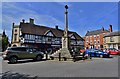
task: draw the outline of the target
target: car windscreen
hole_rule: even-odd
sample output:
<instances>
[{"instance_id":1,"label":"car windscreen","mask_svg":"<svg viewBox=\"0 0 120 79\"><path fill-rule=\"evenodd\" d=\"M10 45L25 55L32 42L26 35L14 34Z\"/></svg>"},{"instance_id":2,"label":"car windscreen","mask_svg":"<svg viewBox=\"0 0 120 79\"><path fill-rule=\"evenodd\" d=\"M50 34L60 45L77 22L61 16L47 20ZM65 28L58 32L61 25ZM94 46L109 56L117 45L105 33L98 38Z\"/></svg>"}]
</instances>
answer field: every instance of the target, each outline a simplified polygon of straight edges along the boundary
<instances>
[{"instance_id":1,"label":"car windscreen","mask_svg":"<svg viewBox=\"0 0 120 79\"><path fill-rule=\"evenodd\" d=\"M8 48L7 50L19 51L26 51L26 48Z\"/></svg>"}]
</instances>

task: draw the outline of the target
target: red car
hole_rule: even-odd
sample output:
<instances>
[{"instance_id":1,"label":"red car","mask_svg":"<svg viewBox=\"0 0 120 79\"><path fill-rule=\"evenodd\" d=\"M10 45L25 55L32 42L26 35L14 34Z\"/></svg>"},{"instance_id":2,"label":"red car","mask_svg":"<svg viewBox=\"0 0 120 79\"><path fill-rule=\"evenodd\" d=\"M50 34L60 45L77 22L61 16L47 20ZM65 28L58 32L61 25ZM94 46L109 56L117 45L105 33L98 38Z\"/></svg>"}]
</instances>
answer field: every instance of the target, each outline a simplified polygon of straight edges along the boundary
<instances>
[{"instance_id":1,"label":"red car","mask_svg":"<svg viewBox=\"0 0 120 79\"><path fill-rule=\"evenodd\" d=\"M104 51L110 53L112 55L118 55L119 54L120 56L120 50L114 49L116 48L107 48L109 49L105 49Z\"/></svg>"},{"instance_id":2,"label":"red car","mask_svg":"<svg viewBox=\"0 0 120 79\"><path fill-rule=\"evenodd\" d=\"M120 55L120 49L118 49L118 55Z\"/></svg>"},{"instance_id":3,"label":"red car","mask_svg":"<svg viewBox=\"0 0 120 79\"><path fill-rule=\"evenodd\" d=\"M80 52L83 53L85 52L85 49L81 49Z\"/></svg>"}]
</instances>

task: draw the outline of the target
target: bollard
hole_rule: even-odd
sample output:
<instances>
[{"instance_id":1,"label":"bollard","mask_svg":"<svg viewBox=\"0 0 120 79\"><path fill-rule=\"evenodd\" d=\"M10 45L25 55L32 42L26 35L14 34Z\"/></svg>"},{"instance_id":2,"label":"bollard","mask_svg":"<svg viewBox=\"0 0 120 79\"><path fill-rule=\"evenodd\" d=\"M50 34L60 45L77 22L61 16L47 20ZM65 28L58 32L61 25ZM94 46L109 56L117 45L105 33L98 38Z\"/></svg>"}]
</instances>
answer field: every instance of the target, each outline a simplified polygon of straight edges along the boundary
<instances>
[{"instance_id":1,"label":"bollard","mask_svg":"<svg viewBox=\"0 0 120 79\"><path fill-rule=\"evenodd\" d=\"M67 58L65 57L63 57L64 61L67 61Z\"/></svg>"},{"instance_id":2,"label":"bollard","mask_svg":"<svg viewBox=\"0 0 120 79\"><path fill-rule=\"evenodd\" d=\"M48 60L48 54L46 52L46 60Z\"/></svg>"},{"instance_id":3,"label":"bollard","mask_svg":"<svg viewBox=\"0 0 120 79\"><path fill-rule=\"evenodd\" d=\"M92 56L90 51L90 59L92 59Z\"/></svg>"},{"instance_id":4,"label":"bollard","mask_svg":"<svg viewBox=\"0 0 120 79\"><path fill-rule=\"evenodd\" d=\"M73 52L73 62L75 62L76 61L75 56L75 52Z\"/></svg>"},{"instance_id":5,"label":"bollard","mask_svg":"<svg viewBox=\"0 0 120 79\"><path fill-rule=\"evenodd\" d=\"M59 53L59 61L61 61L61 53Z\"/></svg>"},{"instance_id":6,"label":"bollard","mask_svg":"<svg viewBox=\"0 0 120 79\"><path fill-rule=\"evenodd\" d=\"M74 63L76 61L76 57L74 53L73 58Z\"/></svg>"}]
</instances>

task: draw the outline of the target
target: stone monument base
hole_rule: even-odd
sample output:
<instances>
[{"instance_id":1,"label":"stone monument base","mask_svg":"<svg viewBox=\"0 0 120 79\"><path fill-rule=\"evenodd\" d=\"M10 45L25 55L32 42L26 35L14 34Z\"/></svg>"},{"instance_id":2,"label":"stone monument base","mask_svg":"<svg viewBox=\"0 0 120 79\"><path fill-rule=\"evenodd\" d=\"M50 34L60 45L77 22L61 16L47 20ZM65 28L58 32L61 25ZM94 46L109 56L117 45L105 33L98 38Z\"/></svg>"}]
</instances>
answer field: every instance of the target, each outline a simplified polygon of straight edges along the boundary
<instances>
[{"instance_id":1,"label":"stone monument base","mask_svg":"<svg viewBox=\"0 0 120 79\"><path fill-rule=\"evenodd\" d=\"M66 58L72 58L72 57L69 50L66 48L62 48L60 49L51 55L50 56L50 57L59 58L59 54L60 55L62 59L63 57Z\"/></svg>"}]
</instances>

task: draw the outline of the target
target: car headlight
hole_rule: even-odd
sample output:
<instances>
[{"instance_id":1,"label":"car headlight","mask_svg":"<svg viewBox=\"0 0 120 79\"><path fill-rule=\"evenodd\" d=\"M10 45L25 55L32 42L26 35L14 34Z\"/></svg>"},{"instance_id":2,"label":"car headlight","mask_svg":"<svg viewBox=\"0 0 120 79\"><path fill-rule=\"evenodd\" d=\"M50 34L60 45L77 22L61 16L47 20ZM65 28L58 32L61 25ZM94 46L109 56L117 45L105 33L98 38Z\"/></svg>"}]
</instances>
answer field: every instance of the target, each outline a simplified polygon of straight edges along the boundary
<instances>
[{"instance_id":1,"label":"car headlight","mask_svg":"<svg viewBox=\"0 0 120 79\"><path fill-rule=\"evenodd\" d=\"M80 55L83 55L83 53L80 53Z\"/></svg>"},{"instance_id":2,"label":"car headlight","mask_svg":"<svg viewBox=\"0 0 120 79\"><path fill-rule=\"evenodd\" d=\"M8 55L2 55L3 59L4 58Z\"/></svg>"}]
</instances>

